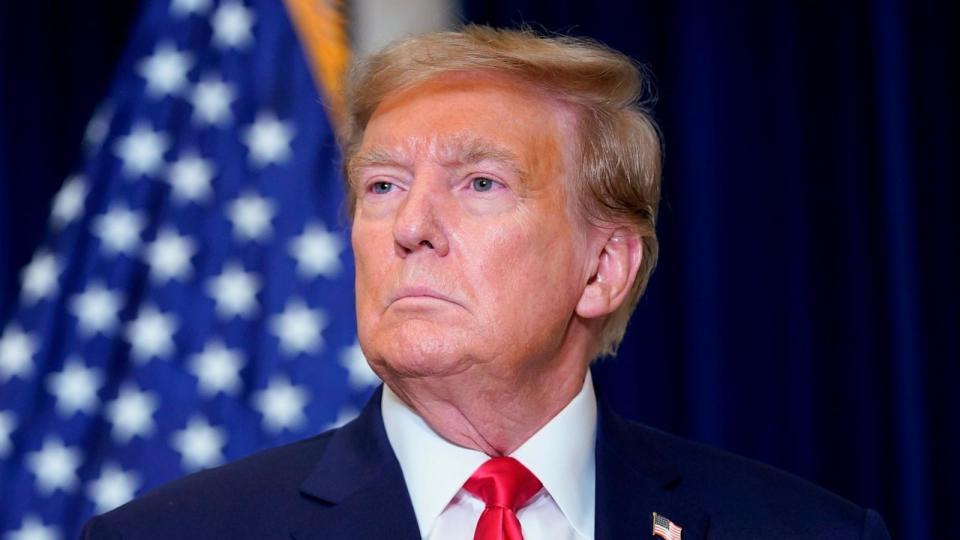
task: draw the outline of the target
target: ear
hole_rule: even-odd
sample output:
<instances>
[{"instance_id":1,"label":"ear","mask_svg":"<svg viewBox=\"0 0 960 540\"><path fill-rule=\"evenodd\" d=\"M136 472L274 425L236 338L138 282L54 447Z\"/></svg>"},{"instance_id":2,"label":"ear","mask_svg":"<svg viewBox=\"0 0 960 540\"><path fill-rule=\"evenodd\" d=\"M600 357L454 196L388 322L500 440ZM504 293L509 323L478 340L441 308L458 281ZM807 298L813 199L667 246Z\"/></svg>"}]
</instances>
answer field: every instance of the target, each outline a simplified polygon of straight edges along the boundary
<instances>
[{"instance_id":1,"label":"ear","mask_svg":"<svg viewBox=\"0 0 960 540\"><path fill-rule=\"evenodd\" d=\"M580 317L587 319L603 317L615 311L627 298L636 278L643 254L643 243L639 234L630 228L619 228L612 231L605 230L605 238L596 262L596 270L587 283L575 310Z\"/></svg>"}]
</instances>

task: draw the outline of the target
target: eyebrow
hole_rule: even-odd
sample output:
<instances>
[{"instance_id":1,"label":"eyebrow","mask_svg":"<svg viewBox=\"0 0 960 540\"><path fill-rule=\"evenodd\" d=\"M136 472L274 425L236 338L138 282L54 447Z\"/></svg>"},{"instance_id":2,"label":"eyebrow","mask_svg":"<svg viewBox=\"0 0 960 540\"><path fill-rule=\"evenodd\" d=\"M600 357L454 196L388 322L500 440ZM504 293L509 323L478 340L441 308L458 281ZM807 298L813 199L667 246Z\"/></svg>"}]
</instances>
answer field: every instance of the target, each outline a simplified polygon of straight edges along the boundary
<instances>
[{"instance_id":1,"label":"eyebrow","mask_svg":"<svg viewBox=\"0 0 960 540\"><path fill-rule=\"evenodd\" d=\"M442 141L429 149L429 158L446 166L454 166L463 167L487 161L493 161L505 166L512 172L516 173L522 180L526 178L526 174L517 155L512 151L483 138L469 137ZM414 165L409 157L412 152L394 148L378 146L362 152L351 159L348 166L348 173L352 179L362 169L374 167L399 167L410 168ZM417 141L412 144L413 148L426 143Z\"/></svg>"},{"instance_id":2,"label":"eyebrow","mask_svg":"<svg viewBox=\"0 0 960 540\"><path fill-rule=\"evenodd\" d=\"M375 147L353 156L350 160L347 168L349 177L353 178L360 170L373 167L410 166L409 160L405 159L402 153L389 150L384 147Z\"/></svg>"}]
</instances>

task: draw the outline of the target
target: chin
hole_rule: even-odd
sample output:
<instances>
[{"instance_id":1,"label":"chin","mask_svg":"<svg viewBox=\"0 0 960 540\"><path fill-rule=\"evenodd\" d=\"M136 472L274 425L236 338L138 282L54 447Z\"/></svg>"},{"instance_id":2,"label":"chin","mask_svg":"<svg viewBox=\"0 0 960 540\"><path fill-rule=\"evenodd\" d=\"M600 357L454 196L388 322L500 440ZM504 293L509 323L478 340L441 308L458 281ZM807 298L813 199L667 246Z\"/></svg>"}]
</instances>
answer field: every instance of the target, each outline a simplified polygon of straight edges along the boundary
<instances>
[{"instance_id":1,"label":"chin","mask_svg":"<svg viewBox=\"0 0 960 540\"><path fill-rule=\"evenodd\" d=\"M372 368L385 381L400 378L434 377L454 374L464 371L472 365L470 358L477 358L462 347L462 338L446 326L424 321L408 321L396 327L374 332L367 341L370 350L367 356L370 360Z\"/></svg>"}]
</instances>

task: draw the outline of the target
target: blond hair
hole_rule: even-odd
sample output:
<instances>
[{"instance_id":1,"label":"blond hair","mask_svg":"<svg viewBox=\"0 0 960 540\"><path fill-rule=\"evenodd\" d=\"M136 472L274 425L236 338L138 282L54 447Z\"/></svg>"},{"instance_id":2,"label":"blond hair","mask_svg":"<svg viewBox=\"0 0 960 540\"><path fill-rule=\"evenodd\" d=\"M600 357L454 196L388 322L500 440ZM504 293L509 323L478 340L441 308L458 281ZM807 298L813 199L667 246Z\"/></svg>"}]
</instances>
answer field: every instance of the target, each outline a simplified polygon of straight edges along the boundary
<instances>
[{"instance_id":1,"label":"blond hair","mask_svg":"<svg viewBox=\"0 0 960 540\"><path fill-rule=\"evenodd\" d=\"M414 87L440 75L461 72L486 72L512 77L542 91L573 108L577 116L578 170L571 173L579 206L586 216L604 223L633 227L643 240L643 255L638 274L627 299L605 322L598 346L598 356L614 354L623 336L631 314L643 292L656 263L658 248L655 226L660 194L661 146L659 131L643 99L648 95L648 81L630 58L592 40L562 36L545 37L527 29L500 29L469 25L456 32L441 32L418 35L399 41L354 66L347 87L347 121L342 139L348 195L348 210L351 216L357 199L349 178L349 162L359 148L366 126L378 106L388 95Z\"/></svg>"}]
</instances>

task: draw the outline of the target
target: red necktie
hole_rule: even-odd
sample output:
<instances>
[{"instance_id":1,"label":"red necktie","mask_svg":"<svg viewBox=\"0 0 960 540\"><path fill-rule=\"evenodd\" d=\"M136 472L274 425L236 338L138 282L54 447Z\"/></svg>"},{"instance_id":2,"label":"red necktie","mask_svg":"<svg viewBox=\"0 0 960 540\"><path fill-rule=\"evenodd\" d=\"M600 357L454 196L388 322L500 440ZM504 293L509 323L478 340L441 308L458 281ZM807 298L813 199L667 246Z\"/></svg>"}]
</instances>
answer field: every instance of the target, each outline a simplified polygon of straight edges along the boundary
<instances>
[{"instance_id":1,"label":"red necktie","mask_svg":"<svg viewBox=\"0 0 960 540\"><path fill-rule=\"evenodd\" d=\"M486 507L479 519L473 540L523 540L521 526L515 512L526 505L533 496L541 489L542 485L535 475L513 457L493 457L477 469L464 485L464 489L486 502Z\"/></svg>"}]
</instances>

